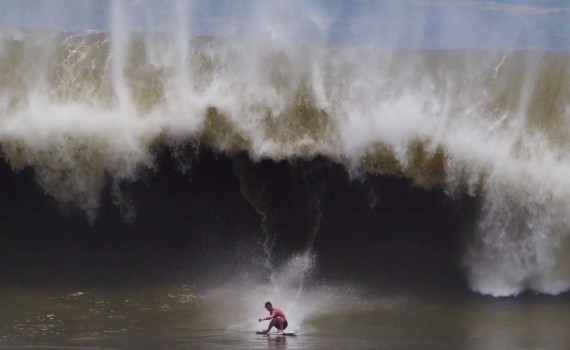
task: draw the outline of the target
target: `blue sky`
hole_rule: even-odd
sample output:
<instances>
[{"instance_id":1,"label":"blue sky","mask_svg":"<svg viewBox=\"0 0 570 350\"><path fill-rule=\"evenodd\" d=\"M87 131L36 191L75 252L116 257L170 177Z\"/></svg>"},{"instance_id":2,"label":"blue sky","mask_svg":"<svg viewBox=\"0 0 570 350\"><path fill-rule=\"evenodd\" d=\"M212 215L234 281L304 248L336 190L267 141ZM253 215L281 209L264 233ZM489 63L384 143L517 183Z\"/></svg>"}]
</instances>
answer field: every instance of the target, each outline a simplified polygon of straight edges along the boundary
<instances>
[{"instance_id":1,"label":"blue sky","mask_svg":"<svg viewBox=\"0 0 570 350\"><path fill-rule=\"evenodd\" d=\"M504 0L498 1L464 0L321 0L305 1L297 0L279 1L257 0L195 0L188 2L188 30L193 35L243 36L254 31L264 30L257 20L264 11L272 12L272 21L281 23L281 30L289 31L300 40L314 40L347 45L373 44L378 46L436 48L543 48L570 49L570 0ZM112 0L0 0L0 29L97 30L109 30ZM165 31L170 29L176 15L176 0L125 0L119 2L128 16L129 27L135 30ZM327 29L324 35L306 14L307 7L327 20Z\"/></svg>"}]
</instances>

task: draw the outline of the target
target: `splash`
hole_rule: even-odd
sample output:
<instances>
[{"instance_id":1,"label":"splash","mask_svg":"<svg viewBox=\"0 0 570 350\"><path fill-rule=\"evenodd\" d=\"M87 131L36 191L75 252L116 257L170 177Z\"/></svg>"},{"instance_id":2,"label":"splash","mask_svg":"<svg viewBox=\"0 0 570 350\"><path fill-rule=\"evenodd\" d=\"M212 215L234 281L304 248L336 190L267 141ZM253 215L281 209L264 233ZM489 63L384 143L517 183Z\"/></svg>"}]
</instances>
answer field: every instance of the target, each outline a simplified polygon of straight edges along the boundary
<instances>
[{"instance_id":1,"label":"splash","mask_svg":"<svg viewBox=\"0 0 570 350\"><path fill-rule=\"evenodd\" d=\"M264 308L264 303L269 300L276 306L283 309L289 322L291 330L300 330L307 331L311 328L306 322L317 315L321 314L326 310L336 310L343 307L352 307L362 302L361 294L356 287L332 286L311 280L317 273L317 259L316 255L304 252L291 255L284 263L274 267L274 283L261 283L247 279L237 278L233 279L230 286L222 285L205 293L204 307L210 310L214 316L218 314L216 310L220 311L219 316L223 317L230 310L235 317L230 320L216 318L208 321L213 324L222 326L228 329L250 331L254 329L265 329L267 323L258 323L258 318L267 316L267 312ZM300 286L306 286L311 284L300 293Z\"/></svg>"}]
</instances>

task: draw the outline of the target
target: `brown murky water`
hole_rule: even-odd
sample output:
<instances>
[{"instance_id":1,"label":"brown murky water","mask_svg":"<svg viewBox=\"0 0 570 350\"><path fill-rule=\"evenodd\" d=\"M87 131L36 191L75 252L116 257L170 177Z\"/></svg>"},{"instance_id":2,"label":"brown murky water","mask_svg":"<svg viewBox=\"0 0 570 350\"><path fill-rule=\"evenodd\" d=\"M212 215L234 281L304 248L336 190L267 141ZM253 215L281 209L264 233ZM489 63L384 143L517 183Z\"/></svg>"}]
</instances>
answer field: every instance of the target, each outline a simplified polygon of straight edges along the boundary
<instances>
[{"instance_id":1,"label":"brown murky water","mask_svg":"<svg viewBox=\"0 0 570 350\"><path fill-rule=\"evenodd\" d=\"M94 289L84 291L3 289L0 303L1 311L0 348L11 349L324 349L465 349L473 350L504 349L567 349L570 345L570 336L566 328L570 321L570 316L567 311L570 302L563 297L541 297L531 296L503 299L477 297L445 300L431 300L408 297L365 298L360 296L325 295L323 290L308 291L305 299L300 298L290 302L285 301L292 330L297 331L297 336L258 335L254 332L262 327L256 321L254 315L262 315L258 305L248 305L261 289L251 289L251 297L244 297L244 288L223 288L199 293L186 286L147 286L142 288ZM310 307L315 304L320 293L323 301L315 308Z\"/></svg>"}]
</instances>

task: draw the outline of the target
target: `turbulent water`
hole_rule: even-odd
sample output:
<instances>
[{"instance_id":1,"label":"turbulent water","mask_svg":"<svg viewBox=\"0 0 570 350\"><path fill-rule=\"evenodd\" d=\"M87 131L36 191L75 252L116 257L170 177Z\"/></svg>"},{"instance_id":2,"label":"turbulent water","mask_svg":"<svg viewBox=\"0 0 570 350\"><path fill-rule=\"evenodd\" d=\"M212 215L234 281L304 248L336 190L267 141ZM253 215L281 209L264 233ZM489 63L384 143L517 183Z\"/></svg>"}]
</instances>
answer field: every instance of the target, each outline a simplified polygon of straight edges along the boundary
<instances>
[{"instance_id":1,"label":"turbulent water","mask_svg":"<svg viewBox=\"0 0 570 350\"><path fill-rule=\"evenodd\" d=\"M289 160L322 157L345 166L353 175L384 174L409 178L419 187L437 187L451 194L465 192L482 198L482 214L467 260L472 287L486 293L511 295L527 288L555 294L568 288L570 275L564 267L567 199L568 145L568 55L564 52L404 51L389 52L370 49L287 47L268 48L264 45L203 38L194 40L182 56L175 42L162 36L144 37L135 34L119 50L105 33L79 33L55 34L5 34L2 45L2 114L0 137L3 156L14 170L30 167L44 190L60 202L77 204L94 221L102 190L108 180L114 183L117 205L128 212L128 203L121 202L120 183L136 181L139 176L155 166L156 148L162 145L176 150L188 144L202 145L220 153L233 154L245 152L253 159Z\"/></svg>"},{"instance_id":2,"label":"turbulent water","mask_svg":"<svg viewBox=\"0 0 570 350\"><path fill-rule=\"evenodd\" d=\"M558 335L553 325L564 319L543 300L499 305L474 296L451 312L452 303L426 302L419 295L451 296L470 295L467 290L494 296L513 296L526 291L557 295L570 289L570 133L570 54L565 49L564 27L540 27L567 18L568 8L465 1L459 8L439 2L414 4L411 18L430 12L416 27L384 21L406 15L405 7L392 4L385 13L373 6L347 13L344 21L332 19L324 4L297 2L279 6L252 1L242 7L223 3L226 18L195 17L206 5L202 2L171 1L160 11L148 3L105 2L105 9L62 2L62 7L80 10L77 19L58 26L60 12L53 7L48 25L37 12L22 16L29 0L20 7L3 3L5 14L0 32L0 143L3 184L0 219L7 285L27 286L4 291L2 338L14 345L40 338L68 346L118 346L115 332L155 332L156 347L214 344L240 347L247 343L230 344L234 335L259 327L250 306L264 303L265 299L280 300L297 325L314 335L307 344L288 339L288 347L319 347L318 333L348 329L347 345L356 346L353 338L373 327L380 332L386 348L404 347L393 318L409 318L405 310L416 307L421 317L409 329L425 334L451 325L428 326L425 321L446 312L445 322L470 318L462 332L474 343L450 339L449 348L485 348L526 343L552 348L546 339L481 342L488 320L472 310L482 306L502 315L504 322L536 309L546 312L542 325ZM501 39L466 34L487 15L492 30L507 23L513 31ZM233 335L219 337L208 338L208 330L222 328ZM439 342L427 336L416 341L428 347ZM361 343L363 349L379 343L370 336ZM518 324L507 332L523 332L530 324ZM465 45L458 45L453 33L464 35ZM432 28L434 19L445 19L440 27ZM124 288L111 293L109 285Z\"/></svg>"}]
</instances>

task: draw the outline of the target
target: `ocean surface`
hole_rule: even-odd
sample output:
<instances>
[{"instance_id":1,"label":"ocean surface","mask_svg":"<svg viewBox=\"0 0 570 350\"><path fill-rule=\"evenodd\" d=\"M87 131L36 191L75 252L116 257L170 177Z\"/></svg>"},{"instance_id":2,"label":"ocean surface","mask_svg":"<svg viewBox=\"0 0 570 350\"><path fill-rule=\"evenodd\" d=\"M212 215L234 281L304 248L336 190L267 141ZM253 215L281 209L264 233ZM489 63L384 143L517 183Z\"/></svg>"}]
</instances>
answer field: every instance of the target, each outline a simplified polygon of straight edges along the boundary
<instances>
[{"instance_id":1,"label":"ocean surface","mask_svg":"<svg viewBox=\"0 0 570 350\"><path fill-rule=\"evenodd\" d=\"M0 1L0 349L45 349L568 349L570 264L570 5L563 1L66 1ZM283 309L296 336L255 335L268 324L259 322L266 300Z\"/></svg>"},{"instance_id":2,"label":"ocean surface","mask_svg":"<svg viewBox=\"0 0 570 350\"><path fill-rule=\"evenodd\" d=\"M306 349L416 349L565 349L570 341L566 326L570 318L566 310L570 304L568 298L552 300L533 297L503 300L476 298L465 300L448 299L436 301L410 297L383 297L375 301L351 300L303 319L302 327L295 336L257 335L248 326L252 322L244 316L252 316L252 310L244 309L240 302L249 299L247 295L227 296L226 302L216 293L202 295L191 293L191 286L165 286L161 287L93 289L70 293L71 289L47 290L20 289L2 293L2 325L0 348L13 349ZM290 317L292 328L301 326L291 316L298 316L293 312ZM223 313L224 309L235 315L228 320Z\"/></svg>"}]
</instances>

